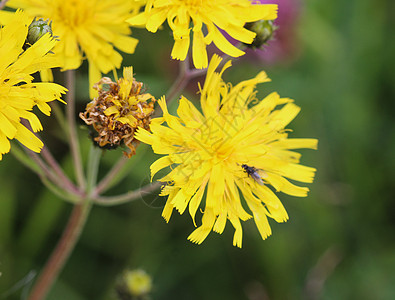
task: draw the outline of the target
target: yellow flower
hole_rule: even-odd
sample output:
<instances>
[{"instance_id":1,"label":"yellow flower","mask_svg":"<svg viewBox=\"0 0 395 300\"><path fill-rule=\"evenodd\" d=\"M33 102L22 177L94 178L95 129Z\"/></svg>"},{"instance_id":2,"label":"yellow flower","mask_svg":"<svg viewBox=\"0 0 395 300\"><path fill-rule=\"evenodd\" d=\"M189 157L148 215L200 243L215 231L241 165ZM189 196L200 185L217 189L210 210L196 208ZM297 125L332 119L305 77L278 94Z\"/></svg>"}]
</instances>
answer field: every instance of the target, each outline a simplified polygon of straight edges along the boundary
<instances>
[{"instance_id":1,"label":"yellow flower","mask_svg":"<svg viewBox=\"0 0 395 300\"><path fill-rule=\"evenodd\" d=\"M100 95L87 104L86 111L80 114L81 119L88 125L92 125L96 133L93 133L94 140L100 147L113 149L123 144L130 149L129 154L125 153L129 157L135 154L136 141L134 136L135 130L139 127L149 129L150 122L154 109L155 98L151 95L142 91L143 83L137 82L133 76L133 67L126 67L123 71L123 77L116 82L107 77L102 78L94 87Z\"/></svg>"},{"instance_id":2,"label":"yellow flower","mask_svg":"<svg viewBox=\"0 0 395 300\"><path fill-rule=\"evenodd\" d=\"M159 101L164 117L151 120L151 133L143 129L138 129L136 136L138 140L151 145L155 153L167 155L154 162L151 166L151 177L163 168L170 167L171 171L159 181L167 183L160 194L168 196L162 215L168 222L175 207L181 215L187 208L195 224L195 214L201 205L203 214L202 223L187 239L200 245L212 230L221 234L228 219L235 228L233 244L241 248L242 242L242 230L241 221L245 221L253 217L262 238L267 238L271 233L268 216L278 222L286 221L288 216L281 202L269 186L270 185L278 192L300 197L307 196L308 188L296 186L288 180L312 183L316 169L298 164L301 155L292 149L307 148L316 149L317 139L308 139L288 138L289 129L284 129L295 117L301 109L290 99L281 97L275 92L260 101L256 100L255 84L270 81L264 72L259 73L255 78L241 82L232 88L221 79L222 72L230 66L230 61L225 65L220 73L214 72L222 59L215 55L210 64L204 86L201 90L201 114L187 98L181 97L176 117L169 114L164 97ZM246 203L249 213L244 209Z\"/></svg>"},{"instance_id":3,"label":"yellow flower","mask_svg":"<svg viewBox=\"0 0 395 300\"><path fill-rule=\"evenodd\" d=\"M135 296L139 296L146 295L151 291L152 287L152 281L151 277L143 270L141 269L138 269L134 270L125 272L124 277L126 288L128 292Z\"/></svg>"},{"instance_id":4,"label":"yellow flower","mask_svg":"<svg viewBox=\"0 0 395 300\"><path fill-rule=\"evenodd\" d=\"M91 90L91 97L94 95L92 88L94 83L98 82L101 77L101 73L107 73L112 70L120 67L122 60L122 56L113 48L115 47L126 53L133 53L138 42L137 40L129 36L132 32L125 20L133 16L133 12L138 6L133 1L127 0L72 0L68 1L60 0L12 0L8 2L8 6L15 8L22 8L32 17L39 17L52 20L53 32L55 36L59 36L60 41L53 51L62 58L62 68L65 70L78 68L81 64L85 55L89 62L89 79Z\"/></svg>"},{"instance_id":5,"label":"yellow flower","mask_svg":"<svg viewBox=\"0 0 395 300\"><path fill-rule=\"evenodd\" d=\"M0 29L0 55L1 59L0 66L0 160L2 159L2 155L10 151L10 140L16 139L32 151L39 152L43 144L38 138L21 123L21 118L26 119L34 131L42 130L42 126L36 115L30 111L36 106L45 114L49 116L51 108L47 103L54 100L60 100L61 94L65 93L66 89L59 85L52 83L33 83L31 74L54 67L58 67L59 63L52 55L47 54L55 46L56 41L52 39L48 33L43 36L24 52L23 48L27 35L28 29L31 19L24 12L18 11L11 16L8 24Z\"/></svg>"},{"instance_id":6,"label":"yellow flower","mask_svg":"<svg viewBox=\"0 0 395 300\"><path fill-rule=\"evenodd\" d=\"M274 20L277 16L277 5L255 4L248 0L214 0L169 0L165 1L161 0L148 0L144 12L127 20L131 25L138 26L145 26L148 31L155 32L164 23L166 19L173 32L173 36L175 41L171 55L173 59L185 60L188 52L190 41L190 34L191 28L193 33L193 40L192 55L194 64L196 68L203 68L207 67L208 62L206 46L213 42L218 49L233 57L238 57L244 54L244 52L232 45L223 35L219 29L221 29L226 32L235 39L246 44L251 44L256 34L248 30L243 27L246 22L251 22L263 19L268 20ZM191 20L193 24L192 29L190 25ZM207 29L202 29L204 24ZM206 35L202 32L207 31Z\"/></svg>"}]
</instances>

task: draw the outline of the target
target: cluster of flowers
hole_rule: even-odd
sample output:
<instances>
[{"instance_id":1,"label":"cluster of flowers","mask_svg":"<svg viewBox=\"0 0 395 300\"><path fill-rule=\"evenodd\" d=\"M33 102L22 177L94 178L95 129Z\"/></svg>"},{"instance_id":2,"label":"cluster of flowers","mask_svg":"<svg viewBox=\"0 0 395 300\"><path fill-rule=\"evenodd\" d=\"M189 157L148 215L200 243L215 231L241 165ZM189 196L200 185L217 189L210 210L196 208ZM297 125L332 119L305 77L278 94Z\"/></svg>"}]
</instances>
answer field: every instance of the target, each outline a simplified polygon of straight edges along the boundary
<instances>
[{"instance_id":1,"label":"cluster of flowers","mask_svg":"<svg viewBox=\"0 0 395 300\"><path fill-rule=\"evenodd\" d=\"M242 229L241 222L253 218L263 239L271 234L268 218L284 223L288 216L275 191L301 197L307 196L308 188L295 185L288 180L311 183L316 169L298 164L301 156L293 149L308 148L316 149L316 139L289 139L287 126L301 110L290 100L273 93L263 99L257 99L255 90L256 84L269 81L264 71L255 77L233 86L221 80L223 72L231 66L230 60L224 64L220 72L216 72L223 61L215 54L209 63L206 47L212 43L224 53L232 57L239 57L245 53L225 38L224 33L243 44L252 44L257 35L244 24L262 20L274 20L277 16L277 5L257 3L249 0L174 0L164 1L156 0L136 1L126 0L44 1L11 0L8 7L25 10L16 12L0 11L0 22L4 25L0 30L0 128L0 155L10 151L10 140L16 139L33 151L39 152L44 144L22 124L26 118L34 132L42 129L38 118L31 111L35 105L45 114L50 114L49 100L61 100L61 94L67 91L55 83L34 83L31 74L40 71L43 78L51 79L49 69L60 66L61 70L77 69L85 57L89 63L89 79L92 99L81 118L94 128L93 140L101 147L114 147L125 144L130 150L129 155L134 154L137 141L151 145L154 152L163 156L151 165L152 178L160 169L168 168L168 174L158 180L164 183L161 194L168 196L162 215L168 222L174 208L182 214L187 208L196 227L195 216L200 206L203 213L200 225L188 238L193 242L201 244L211 231L222 233L228 220L235 229L233 245L242 247ZM165 96L158 101L164 116L151 119L156 100L142 89L142 84L133 79L133 68L125 68L123 77L115 82L101 74L120 68L123 57L115 48L127 53L133 53L138 41L130 36L130 25L144 28L155 33L166 21L173 33L174 45L171 53L172 59L186 60L190 47L195 68L208 68L204 85L200 90L201 113L185 96L180 98L176 117L168 112ZM51 19L56 40L47 32L26 49L25 44L29 25L34 17Z\"/></svg>"}]
</instances>

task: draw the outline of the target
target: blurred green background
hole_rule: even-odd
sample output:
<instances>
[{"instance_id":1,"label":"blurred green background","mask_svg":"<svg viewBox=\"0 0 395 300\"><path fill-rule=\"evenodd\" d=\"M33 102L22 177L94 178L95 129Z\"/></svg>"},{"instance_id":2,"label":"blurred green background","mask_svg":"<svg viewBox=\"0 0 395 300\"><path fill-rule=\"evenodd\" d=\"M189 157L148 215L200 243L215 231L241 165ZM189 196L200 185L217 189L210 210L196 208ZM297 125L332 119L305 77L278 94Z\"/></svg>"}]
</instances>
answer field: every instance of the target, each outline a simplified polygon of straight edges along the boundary
<instances>
[{"instance_id":1,"label":"blurred green background","mask_svg":"<svg viewBox=\"0 0 395 300\"><path fill-rule=\"evenodd\" d=\"M233 83L253 77L262 69L266 69L273 82L259 86L261 97L271 91L278 91L282 96L294 98L303 110L289 127L294 130L293 137L314 137L319 139L319 151L304 150L301 163L318 168L316 179L307 198L297 198L279 195L291 219L285 224L270 222L274 234L263 242L252 220L244 224L243 249L232 247L233 229L229 223L222 236L212 232L204 243L198 246L185 240L194 228L189 215L180 216L175 211L169 225L160 217L165 198L147 198L116 207L94 207L78 244L48 299L65 300L115 299L113 289L117 276L126 268L141 268L151 275L153 282L152 299L391 299L395 299L395 130L394 124L395 100L395 2L391 0L369 0L331 1L308 0L304 2L297 29L298 52L293 59L270 64L249 60L241 60L225 73L224 79ZM55 246L72 208L43 187L38 177L22 165L9 153L3 158L0 169L0 299L24 299L33 279ZM137 80L142 81L156 98L162 96L177 76L177 63L169 60L172 41L170 32L166 28L155 35L136 29L132 33L141 40L135 55L125 57L124 66L133 65ZM122 193L137 188L149 181L149 165L156 159L149 147L141 145L136 156L129 161L125 179L107 194ZM72 176L68 145L58 138L55 118L43 118L45 141ZM83 110L87 102L87 75L85 64L78 75L78 111ZM123 153L119 151L105 152L100 170L102 176ZM81 126L80 135L85 158L90 145L87 130ZM191 87L186 93L190 99L198 99Z\"/></svg>"}]
</instances>

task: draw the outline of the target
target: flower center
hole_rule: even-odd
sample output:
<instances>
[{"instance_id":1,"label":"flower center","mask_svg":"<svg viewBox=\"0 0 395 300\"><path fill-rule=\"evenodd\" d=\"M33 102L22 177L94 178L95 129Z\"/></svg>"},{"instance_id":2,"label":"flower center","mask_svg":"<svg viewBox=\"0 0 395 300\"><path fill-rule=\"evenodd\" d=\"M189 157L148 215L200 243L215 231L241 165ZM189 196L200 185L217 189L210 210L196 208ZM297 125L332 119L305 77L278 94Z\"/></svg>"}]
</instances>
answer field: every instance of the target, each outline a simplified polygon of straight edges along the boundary
<instances>
[{"instance_id":1,"label":"flower center","mask_svg":"<svg viewBox=\"0 0 395 300\"><path fill-rule=\"evenodd\" d=\"M54 24L58 23L56 22L62 23L66 26L70 28L77 28L86 23L89 23L89 20L91 20L95 10L94 5L95 4L88 0L84 1L70 0L61 3L55 8L54 13L53 20L54 18Z\"/></svg>"},{"instance_id":2,"label":"flower center","mask_svg":"<svg viewBox=\"0 0 395 300\"><path fill-rule=\"evenodd\" d=\"M197 10L201 9L208 6L207 5L212 1L204 0L177 0L178 3L176 4L181 5L190 9Z\"/></svg>"},{"instance_id":3,"label":"flower center","mask_svg":"<svg viewBox=\"0 0 395 300\"><path fill-rule=\"evenodd\" d=\"M205 0L185 0L185 4L189 6L200 6L204 5L207 1Z\"/></svg>"}]
</instances>

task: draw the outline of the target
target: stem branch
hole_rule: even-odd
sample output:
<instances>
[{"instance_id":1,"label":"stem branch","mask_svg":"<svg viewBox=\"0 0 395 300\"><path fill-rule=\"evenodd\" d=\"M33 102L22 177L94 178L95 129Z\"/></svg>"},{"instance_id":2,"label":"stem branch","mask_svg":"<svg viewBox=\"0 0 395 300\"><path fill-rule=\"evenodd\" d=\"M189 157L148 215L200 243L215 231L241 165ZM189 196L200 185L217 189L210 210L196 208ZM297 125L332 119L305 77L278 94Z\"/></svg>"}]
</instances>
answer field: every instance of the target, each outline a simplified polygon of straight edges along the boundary
<instances>
[{"instance_id":1,"label":"stem branch","mask_svg":"<svg viewBox=\"0 0 395 300\"><path fill-rule=\"evenodd\" d=\"M6 3L10 0L2 0L0 3L0 9L3 9L6 5Z\"/></svg>"},{"instance_id":2,"label":"stem branch","mask_svg":"<svg viewBox=\"0 0 395 300\"><path fill-rule=\"evenodd\" d=\"M27 300L41 300L45 298L56 280L65 263L73 250L81 233L90 211L91 205L91 201L87 201L75 205L72 212L67 225L60 240L45 266L34 286Z\"/></svg>"},{"instance_id":3,"label":"stem branch","mask_svg":"<svg viewBox=\"0 0 395 300\"><path fill-rule=\"evenodd\" d=\"M85 190L86 184L83 169L80 150L77 131L76 127L75 114L75 70L66 70L66 87L69 89L66 95L67 109L67 118L69 129L70 150L71 150L74 166L76 176L79 186L83 190Z\"/></svg>"},{"instance_id":4,"label":"stem branch","mask_svg":"<svg viewBox=\"0 0 395 300\"><path fill-rule=\"evenodd\" d=\"M128 193L116 196L97 196L96 198L92 199L94 202L96 204L104 206L109 206L118 205L133 201L134 200L140 199L144 194L148 194L151 193L156 190L161 186L161 182L156 182L147 185L135 191L128 192Z\"/></svg>"},{"instance_id":5,"label":"stem branch","mask_svg":"<svg viewBox=\"0 0 395 300\"><path fill-rule=\"evenodd\" d=\"M171 102L177 95L180 92L184 89L189 80L190 79L188 75L189 73L189 64L187 59L184 59L186 60L180 62L179 65L179 73L177 77L172 86L171 86L166 94L166 100Z\"/></svg>"},{"instance_id":6,"label":"stem branch","mask_svg":"<svg viewBox=\"0 0 395 300\"><path fill-rule=\"evenodd\" d=\"M94 192L94 195L99 195L106 191L114 179L118 174L120 171L128 161L130 159L125 156L122 156L118 161L106 175L98 184Z\"/></svg>"},{"instance_id":7,"label":"stem branch","mask_svg":"<svg viewBox=\"0 0 395 300\"><path fill-rule=\"evenodd\" d=\"M81 191L75 186L65 174L62 169L56 161L46 146L45 145L41 151L41 154L47 163L53 170L56 174L59 179L63 184L62 184L65 189L74 193L82 195Z\"/></svg>"}]
</instances>

